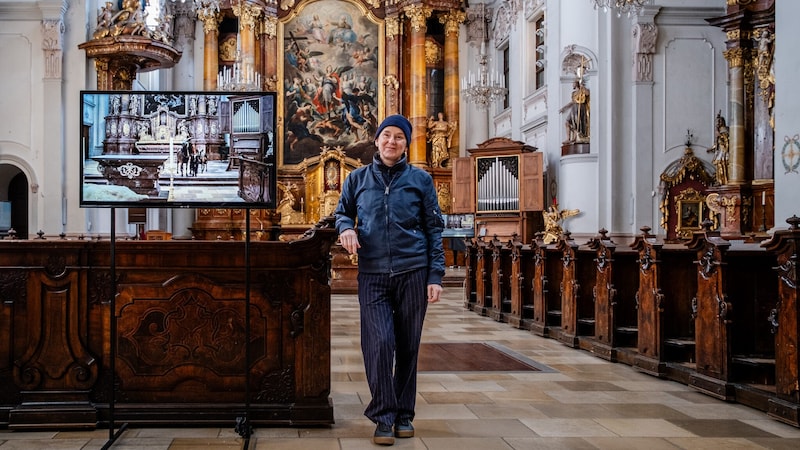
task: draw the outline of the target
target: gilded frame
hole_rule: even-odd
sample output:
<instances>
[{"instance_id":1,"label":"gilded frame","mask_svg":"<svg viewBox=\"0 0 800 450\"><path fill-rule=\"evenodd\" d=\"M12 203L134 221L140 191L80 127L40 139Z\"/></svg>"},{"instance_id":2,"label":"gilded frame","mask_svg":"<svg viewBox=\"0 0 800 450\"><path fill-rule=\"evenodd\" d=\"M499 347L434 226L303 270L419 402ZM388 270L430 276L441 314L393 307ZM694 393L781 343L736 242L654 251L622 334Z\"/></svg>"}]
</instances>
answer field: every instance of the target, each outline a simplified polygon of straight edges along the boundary
<instances>
[{"instance_id":1,"label":"gilded frame","mask_svg":"<svg viewBox=\"0 0 800 450\"><path fill-rule=\"evenodd\" d=\"M690 188L678 194L675 198L675 206L676 220L675 231L678 238L683 239L691 238L694 231L698 231L702 229L702 222L706 219L707 213L705 206L705 196L694 189Z\"/></svg>"},{"instance_id":2,"label":"gilded frame","mask_svg":"<svg viewBox=\"0 0 800 450\"><path fill-rule=\"evenodd\" d=\"M277 31L278 45L278 76L283 95L279 95L277 107L283 118L277 129L279 168L290 171L301 169L303 161L318 156L326 149L333 148L342 150L346 156L368 163L374 151L373 137L375 129L385 110L385 87L383 83L385 72L385 24L359 2L348 0L307 0L299 3L292 13L280 20ZM332 91L330 79L338 81L338 92L344 94L340 103L325 100L327 94ZM356 112L366 121L358 122ZM344 110L355 113L345 115Z\"/></svg>"}]
</instances>

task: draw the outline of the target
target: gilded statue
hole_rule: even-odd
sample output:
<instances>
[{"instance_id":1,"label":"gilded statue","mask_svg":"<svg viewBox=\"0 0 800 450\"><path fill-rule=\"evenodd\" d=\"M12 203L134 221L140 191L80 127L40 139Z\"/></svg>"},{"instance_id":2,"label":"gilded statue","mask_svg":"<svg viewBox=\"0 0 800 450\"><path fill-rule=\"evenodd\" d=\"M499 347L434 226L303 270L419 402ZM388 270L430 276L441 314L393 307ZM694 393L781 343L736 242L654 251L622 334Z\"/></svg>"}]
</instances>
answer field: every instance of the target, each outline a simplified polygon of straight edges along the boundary
<instances>
[{"instance_id":1,"label":"gilded statue","mask_svg":"<svg viewBox=\"0 0 800 450\"><path fill-rule=\"evenodd\" d=\"M147 12L143 9L141 0L122 0L122 9L116 11L115 2L105 2L105 4L98 13L97 27L93 35L93 39L101 39L109 36L130 35L139 35L150 38L154 37L146 24L146 20Z\"/></svg>"},{"instance_id":2,"label":"gilded statue","mask_svg":"<svg viewBox=\"0 0 800 450\"><path fill-rule=\"evenodd\" d=\"M444 114L439 111L437 120L432 116L428 119L427 126L428 141L432 144L431 157L431 165L435 168L444 167L444 163L450 158L449 149L450 148L453 134L457 127L456 122L449 122L444 119Z\"/></svg>"},{"instance_id":3,"label":"gilded statue","mask_svg":"<svg viewBox=\"0 0 800 450\"><path fill-rule=\"evenodd\" d=\"M548 244L556 242L563 233L562 224L565 219L578 215L581 211L578 209L571 209L559 210L556 204L552 205L546 210L542 212L543 216L545 229L543 239L544 243Z\"/></svg>"},{"instance_id":4,"label":"gilded statue","mask_svg":"<svg viewBox=\"0 0 800 450\"><path fill-rule=\"evenodd\" d=\"M585 68L583 62L577 70L577 78L574 82L570 101L564 109L568 111L565 125L566 127L567 138L564 142L569 144L578 143L588 143L590 140L590 94L589 90L586 86L584 75Z\"/></svg>"},{"instance_id":5,"label":"gilded statue","mask_svg":"<svg viewBox=\"0 0 800 450\"><path fill-rule=\"evenodd\" d=\"M713 164L716 170L716 180L719 185L723 185L727 184L728 180L729 141L729 131L724 118L719 110L716 116L715 140L714 145L707 150L710 153L714 152Z\"/></svg>"}]
</instances>

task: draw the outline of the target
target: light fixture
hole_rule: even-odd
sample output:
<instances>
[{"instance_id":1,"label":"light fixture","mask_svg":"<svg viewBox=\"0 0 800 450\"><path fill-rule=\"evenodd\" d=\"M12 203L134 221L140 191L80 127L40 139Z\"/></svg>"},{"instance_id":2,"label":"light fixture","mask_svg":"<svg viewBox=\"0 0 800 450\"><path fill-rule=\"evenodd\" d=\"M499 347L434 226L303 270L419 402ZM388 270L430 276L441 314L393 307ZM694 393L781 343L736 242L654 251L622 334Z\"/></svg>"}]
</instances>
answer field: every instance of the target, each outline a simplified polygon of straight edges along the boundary
<instances>
[{"instance_id":1,"label":"light fixture","mask_svg":"<svg viewBox=\"0 0 800 450\"><path fill-rule=\"evenodd\" d=\"M488 41L488 22L492 19L486 15L486 7L484 3L480 3L480 7L473 21L481 21L482 35L480 50L478 57L479 70L477 74L470 71L462 80L461 84L462 86L461 93L465 96L466 100L474 103L481 109L488 109L488 106L496 100L505 96L508 91L505 87L504 79L498 72L494 70L490 73L487 66L490 58L486 52L486 44Z\"/></svg>"},{"instance_id":2,"label":"light fixture","mask_svg":"<svg viewBox=\"0 0 800 450\"><path fill-rule=\"evenodd\" d=\"M639 14L645 4L649 3L650 0L591 0L594 4L595 9L601 8L605 11L611 9L615 10L618 16L625 14L629 16Z\"/></svg>"}]
</instances>

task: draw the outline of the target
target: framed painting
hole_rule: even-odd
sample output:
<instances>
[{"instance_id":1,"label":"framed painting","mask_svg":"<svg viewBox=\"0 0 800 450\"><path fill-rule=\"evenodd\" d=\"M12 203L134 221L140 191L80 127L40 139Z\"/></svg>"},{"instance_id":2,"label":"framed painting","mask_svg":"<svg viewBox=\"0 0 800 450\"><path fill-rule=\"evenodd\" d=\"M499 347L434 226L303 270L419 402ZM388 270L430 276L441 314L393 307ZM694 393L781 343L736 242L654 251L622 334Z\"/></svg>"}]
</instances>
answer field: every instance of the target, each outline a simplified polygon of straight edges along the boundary
<instances>
[{"instance_id":1,"label":"framed painting","mask_svg":"<svg viewBox=\"0 0 800 450\"><path fill-rule=\"evenodd\" d=\"M287 16L280 24L278 36L283 45L279 46L279 54L283 62L279 66L279 75L284 93L277 108L282 108L284 120L279 130L282 147L279 156L279 165L284 168L301 164L305 159L319 156L324 149L333 148L340 149L349 157L368 163L375 151L373 139L383 109L384 87L381 81L384 70L384 24L359 3L345 0L312 0L300 4L292 15Z\"/></svg>"},{"instance_id":2,"label":"framed painting","mask_svg":"<svg viewBox=\"0 0 800 450\"><path fill-rule=\"evenodd\" d=\"M701 193L693 189L689 188L679 194L675 198L675 208L677 219L675 231L679 239L689 239L694 231L698 231L702 229L702 223L707 217L707 212L705 209L705 196Z\"/></svg>"}]
</instances>

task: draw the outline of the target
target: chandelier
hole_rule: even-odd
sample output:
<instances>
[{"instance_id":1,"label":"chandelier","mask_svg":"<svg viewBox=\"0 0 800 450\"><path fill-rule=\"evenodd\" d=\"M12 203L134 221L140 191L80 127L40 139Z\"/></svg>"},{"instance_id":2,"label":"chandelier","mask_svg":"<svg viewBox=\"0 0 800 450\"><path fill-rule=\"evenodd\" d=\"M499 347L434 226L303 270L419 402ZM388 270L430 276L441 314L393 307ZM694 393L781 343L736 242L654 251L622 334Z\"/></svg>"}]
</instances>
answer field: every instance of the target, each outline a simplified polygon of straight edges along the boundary
<instances>
[{"instance_id":1,"label":"chandelier","mask_svg":"<svg viewBox=\"0 0 800 450\"><path fill-rule=\"evenodd\" d=\"M643 6L651 0L591 0L594 4L595 9L600 8L607 12L610 8L616 10L617 16L624 14L629 16L634 15L638 15L641 11Z\"/></svg>"},{"instance_id":2,"label":"chandelier","mask_svg":"<svg viewBox=\"0 0 800 450\"><path fill-rule=\"evenodd\" d=\"M496 100L505 96L508 91L505 87L504 82L504 78L498 72L494 70L490 73L488 67L489 57L486 51L486 44L488 41L488 23L491 19L486 14L486 8L484 3L480 3L480 9L474 21L481 21L480 25L482 29L482 37L480 51L478 58L479 69L477 75L470 70L467 75L462 79L461 86L461 93L465 96L466 100L474 103L481 109L488 109L488 106Z\"/></svg>"}]
</instances>

